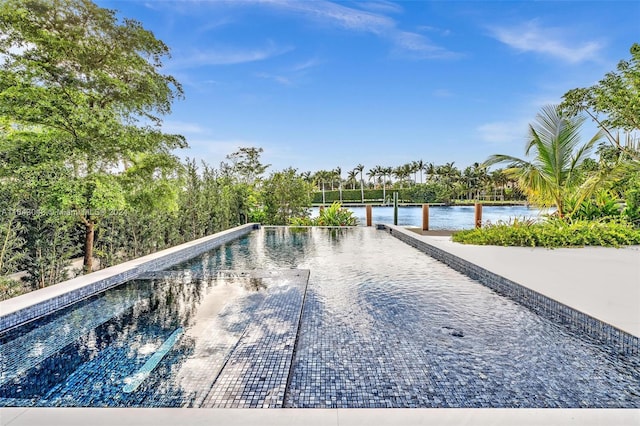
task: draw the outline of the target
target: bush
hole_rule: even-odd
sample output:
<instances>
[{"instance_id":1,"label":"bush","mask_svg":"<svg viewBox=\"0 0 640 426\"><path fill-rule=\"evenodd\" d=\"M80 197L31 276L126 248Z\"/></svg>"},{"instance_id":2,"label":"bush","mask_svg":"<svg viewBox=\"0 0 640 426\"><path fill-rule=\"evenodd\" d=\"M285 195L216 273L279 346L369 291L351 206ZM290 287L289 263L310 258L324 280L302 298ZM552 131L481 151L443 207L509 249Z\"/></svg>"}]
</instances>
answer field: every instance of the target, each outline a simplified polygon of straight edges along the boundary
<instances>
[{"instance_id":1,"label":"bush","mask_svg":"<svg viewBox=\"0 0 640 426\"><path fill-rule=\"evenodd\" d=\"M541 223L536 223L524 221L517 221L510 223L499 223L482 228L457 232L452 236L453 241L467 244L513 246L573 247L582 246L617 246L640 244L640 229L634 228L630 223L623 221L591 221L581 220L569 221L553 218Z\"/></svg>"},{"instance_id":2,"label":"bush","mask_svg":"<svg viewBox=\"0 0 640 426\"><path fill-rule=\"evenodd\" d=\"M0 277L0 301L9 299L25 293L28 291L23 285L20 281L13 280L5 277Z\"/></svg>"}]
</instances>

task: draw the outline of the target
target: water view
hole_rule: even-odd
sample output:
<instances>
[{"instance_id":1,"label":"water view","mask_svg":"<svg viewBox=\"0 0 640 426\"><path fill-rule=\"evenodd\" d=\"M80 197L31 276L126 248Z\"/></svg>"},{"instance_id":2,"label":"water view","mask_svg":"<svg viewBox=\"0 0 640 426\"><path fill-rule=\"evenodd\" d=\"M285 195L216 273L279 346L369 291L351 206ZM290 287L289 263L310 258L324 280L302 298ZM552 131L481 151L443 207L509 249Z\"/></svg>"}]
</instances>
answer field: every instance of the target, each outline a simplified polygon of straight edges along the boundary
<instances>
[{"instance_id":1,"label":"water view","mask_svg":"<svg viewBox=\"0 0 640 426\"><path fill-rule=\"evenodd\" d=\"M435 230L454 230L474 228L474 206L430 206L429 228ZM522 218L536 220L541 219L549 210L542 210L537 208L524 206L485 206L483 210L483 224L494 223ZM398 216L398 225L405 226L420 227L422 223L422 207L399 207ZM392 224L394 216L392 207L388 205L383 207L373 207L373 223L383 223ZM365 224L366 216L365 207L348 207L358 219L360 225ZM314 217L319 215L319 207L313 207L311 215Z\"/></svg>"}]
</instances>

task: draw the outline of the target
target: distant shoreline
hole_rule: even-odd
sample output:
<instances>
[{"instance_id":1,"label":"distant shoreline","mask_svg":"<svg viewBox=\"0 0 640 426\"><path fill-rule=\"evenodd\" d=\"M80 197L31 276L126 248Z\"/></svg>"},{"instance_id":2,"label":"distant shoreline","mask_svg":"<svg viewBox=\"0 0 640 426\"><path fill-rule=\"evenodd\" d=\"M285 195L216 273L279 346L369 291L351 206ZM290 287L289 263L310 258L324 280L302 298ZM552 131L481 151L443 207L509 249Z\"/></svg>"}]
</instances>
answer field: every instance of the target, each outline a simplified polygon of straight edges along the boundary
<instances>
[{"instance_id":1,"label":"distant shoreline","mask_svg":"<svg viewBox=\"0 0 640 426\"><path fill-rule=\"evenodd\" d=\"M439 207L446 206L444 207L465 206L473 206L477 203L469 201L471 202L441 203L398 203L398 207L420 207L425 204L427 204L431 207ZM525 201L511 201L507 202L495 201L480 201L479 203L485 206L502 206L506 207L519 206L533 206ZM341 207L365 207L370 204L373 207L393 207L393 204L377 202L365 203L352 203L345 202L341 203ZM333 203L313 203L312 207L330 206Z\"/></svg>"}]
</instances>

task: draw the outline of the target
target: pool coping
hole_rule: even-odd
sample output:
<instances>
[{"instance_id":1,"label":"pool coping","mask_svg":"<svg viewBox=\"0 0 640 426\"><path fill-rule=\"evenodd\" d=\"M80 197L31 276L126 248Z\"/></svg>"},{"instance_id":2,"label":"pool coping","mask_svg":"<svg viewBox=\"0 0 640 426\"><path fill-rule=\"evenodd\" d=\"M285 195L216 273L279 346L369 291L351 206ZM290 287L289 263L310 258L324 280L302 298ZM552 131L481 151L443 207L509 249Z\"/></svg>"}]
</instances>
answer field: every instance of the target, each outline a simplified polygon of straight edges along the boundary
<instances>
[{"instance_id":1,"label":"pool coping","mask_svg":"<svg viewBox=\"0 0 640 426\"><path fill-rule=\"evenodd\" d=\"M400 226L384 224L376 224L377 228L386 232L413 247L444 263L453 269L464 274L504 296L528 308L537 314L563 326L574 332L585 334L591 338L622 352L633 354L640 353L640 338L636 336L587 313L562 303L523 284L516 282L434 244L430 244L427 237L422 236ZM481 250L482 246L476 247Z\"/></svg>"},{"instance_id":2,"label":"pool coping","mask_svg":"<svg viewBox=\"0 0 640 426\"><path fill-rule=\"evenodd\" d=\"M578 426L605 425L633 426L640 424L640 409L525 409L521 408L503 409L442 408L422 409L415 408L333 409L316 408L306 409L286 409L182 408L0 408L0 423L6 426L19 426L36 425L63 426L86 425L90 421L93 426L112 425L162 426L177 425L257 425L268 426L272 425L341 426L363 425L394 426L400 424L405 426L434 424L490 426L497 425L574 425Z\"/></svg>"},{"instance_id":3,"label":"pool coping","mask_svg":"<svg viewBox=\"0 0 640 426\"><path fill-rule=\"evenodd\" d=\"M258 223L249 223L191 241L88 274L37 290L0 302L0 333L46 315L135 278L142 273L166 268L175 264L188 260L225 243L236 239L260 227Z\"/></svg>"}]
</instances>

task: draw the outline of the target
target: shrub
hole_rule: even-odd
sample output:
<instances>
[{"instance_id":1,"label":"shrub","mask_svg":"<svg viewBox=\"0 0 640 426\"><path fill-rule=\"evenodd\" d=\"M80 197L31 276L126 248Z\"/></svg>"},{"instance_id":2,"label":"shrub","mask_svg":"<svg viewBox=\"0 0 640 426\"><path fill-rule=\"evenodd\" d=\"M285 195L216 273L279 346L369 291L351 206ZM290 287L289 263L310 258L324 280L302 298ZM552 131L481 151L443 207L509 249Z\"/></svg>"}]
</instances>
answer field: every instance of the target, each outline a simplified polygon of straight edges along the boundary
<instances>
[{"instance_id":1,"label":"shrub","mask_svg":"<svg viewBox=\"0 0 640 426\"><path fill-rule=\"evenodd\" d=\"M0 301L8 299L25 293L28 291L20 281L13 280L6 277L0 277Z\"/></svg>"},{"instance_id":2,"label":"shrub","mask_svg":"<svg viewBox=\"0 0 640 426\"><path fill-rule=\"evenodd\" d=\"M357 219L350 210L341 207L341 203L334 202L331 206L320 210L320 214L317 218L299 217L290 219L290 224L293 226L357 226Z\"/></svg>"},{"instance_id":3,"label":"shrub","mask_svg":"<svg viewBox=\"0 0 640 426\"><path fill-rule=\"evenodd\" d=\"M517 246L570 247L583 246L617 246L640 244L640 229L633 227L630 223L623 221L593 221L579 220L569 221L556 218L552 218L544 222L538 223L519 221L511 223L499 223L482 228L460 231L453 234L453 241L467 244L488 245Z\"/></svg>"}]
</instances>

